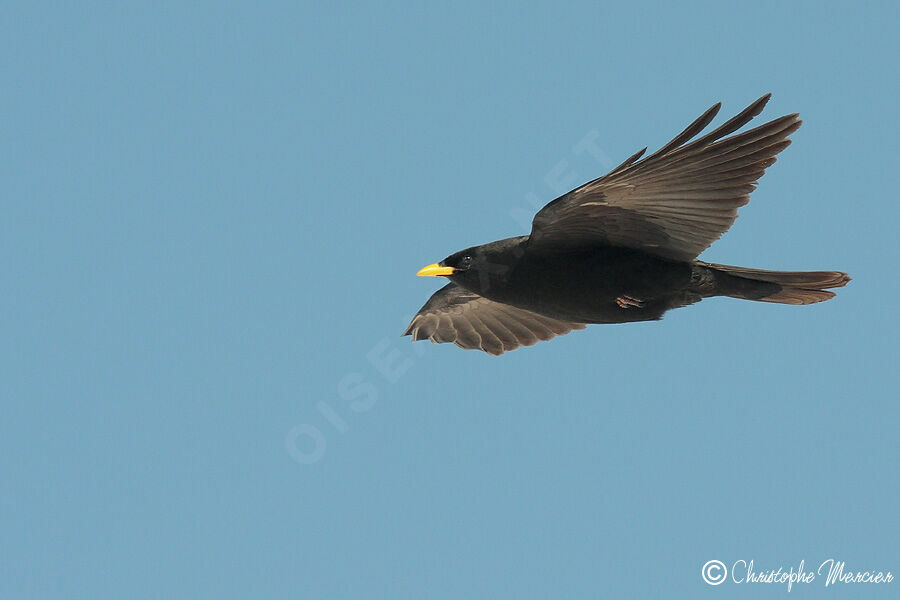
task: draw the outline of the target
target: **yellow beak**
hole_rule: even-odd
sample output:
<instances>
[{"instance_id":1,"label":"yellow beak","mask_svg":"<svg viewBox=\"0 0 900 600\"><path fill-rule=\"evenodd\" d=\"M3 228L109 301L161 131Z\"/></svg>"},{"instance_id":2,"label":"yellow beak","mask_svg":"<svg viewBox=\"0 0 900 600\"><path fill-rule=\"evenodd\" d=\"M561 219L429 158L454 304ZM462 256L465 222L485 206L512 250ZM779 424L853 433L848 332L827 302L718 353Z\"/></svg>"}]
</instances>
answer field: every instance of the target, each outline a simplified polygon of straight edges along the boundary
<instances>
[{"instance_id":1,"label":"yellow beak","mask_svg":"<svg viewBox=\"0 0 900 600\"><path fill-rule=\"evenodd\" d=\"M416 275L419 276L445 276L452 275L456 270L452 267L443 267L436 263L434 263L419 270Z\"/></svg>"}]
</instances>

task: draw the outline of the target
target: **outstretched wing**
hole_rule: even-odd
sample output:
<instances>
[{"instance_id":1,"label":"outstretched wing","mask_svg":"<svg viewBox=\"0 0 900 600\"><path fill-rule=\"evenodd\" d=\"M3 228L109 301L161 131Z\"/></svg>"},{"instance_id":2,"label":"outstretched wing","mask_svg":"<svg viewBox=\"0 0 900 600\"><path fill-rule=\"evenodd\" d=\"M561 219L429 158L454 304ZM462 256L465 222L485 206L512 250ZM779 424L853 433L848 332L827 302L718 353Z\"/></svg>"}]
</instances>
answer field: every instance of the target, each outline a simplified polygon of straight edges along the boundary
<instances>
[{"instance_id":1,"label":"outstretched wing","mask_svg":"<svg viewBox=\"0 0 900 600\"><path fill-rule=\"evenodd\" d=\"M522 346L527 346L565 334L575 329L583 329L585 324L562 321L487 299L450 282L434 294L415 316L403 335L411 335L414 341L429 339L434 343L452 342L463 349L479 349L491 354L498 355Z\"/></svg>"},{"instance_id":2,"label":"outstretched wing","mask_svg":"<svg viewBox=\"0 0 900 600\"><path fill-rule=\"evenodd\" d=\"M747 203L758 180L776 160L775 156L791 143L787 137L802 125L797 114L788 115L737 135L725 138L760 113L769 99L768 93L717 129L691 142L714 118L721 105L716 104L656 153L638 161L646 149L635 154L611 172L572 191L546 205L535 215L529 246L543 248L604 244L633 248L671 259L691 261L730 228L737 215L737 208Z\"/></svg>"}]
</instances>

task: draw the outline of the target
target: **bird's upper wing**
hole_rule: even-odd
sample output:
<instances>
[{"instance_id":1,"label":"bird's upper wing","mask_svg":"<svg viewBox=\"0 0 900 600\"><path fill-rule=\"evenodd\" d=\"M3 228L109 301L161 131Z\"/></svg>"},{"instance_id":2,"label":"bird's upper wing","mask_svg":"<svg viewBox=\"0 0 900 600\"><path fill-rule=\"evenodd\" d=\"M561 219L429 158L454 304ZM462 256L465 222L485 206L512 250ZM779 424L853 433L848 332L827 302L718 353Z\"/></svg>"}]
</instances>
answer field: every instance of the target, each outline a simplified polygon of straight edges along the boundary
<instances>
[{"instance_id":1,"label":"bird's upper wing","mask_svg":"<svg viewBox=\"0 0 900 600\"><path fill-rule=\"evenodd\" d=\"M529 246L546 248L604 244L634 248L674 260L692 260L729 229L736 217L738 207L747 203L757 181L775 161L775 156L791 143L787 137L801 125L797 114L788 115L725 139L761 112L770 96L765 95L720 127L691 142L712 120L722 105L716 104L656 153L638 161L646 148L603 177L590 182L549 203L535 215Z\"/></svg>"},{"instance_id":2,"label":"bird's upper wing","mask_svg":"<svg viewBox=\"0 0 900 600\"><path fill-rule=\"evenodd\" d=\"M562 321L508 305L490 300L453 283L449 283L434 294L415 316L403 335L412 335L414 341L428 338L434 343L452 342L463 349L480 349L495 356L522 346L527 346L565 334L575 329L583 329L585 324Z\"/></svg>"}]
</instances>

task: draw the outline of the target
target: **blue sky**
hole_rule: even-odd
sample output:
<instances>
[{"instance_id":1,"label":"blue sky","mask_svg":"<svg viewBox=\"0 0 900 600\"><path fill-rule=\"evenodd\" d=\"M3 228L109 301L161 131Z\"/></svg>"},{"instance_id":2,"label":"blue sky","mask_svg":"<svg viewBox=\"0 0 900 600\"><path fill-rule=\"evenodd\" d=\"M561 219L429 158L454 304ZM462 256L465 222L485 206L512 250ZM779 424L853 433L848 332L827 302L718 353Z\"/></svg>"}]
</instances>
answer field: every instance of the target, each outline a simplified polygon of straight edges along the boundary
<instances>
[{"instance_id":1,"label":"blue sky","mask_svg":"<svg viewBox=\"0 0 900 600\"><path fill-rule=\"evenodd\" d=\"M897 258L897 8L895 3L539 5L457 5L426 9L394 3L324 9L305 4L200 3L136 6L7 4L0 19L0 198L0 403L0 596L7 598L329 598L766 597L787 592L782 585L704 584L699 571L707 560L754 560L757 570L843 560L853 570L900 570L898 492ZM598 326L498 358L445 345L413 344L398 334L439 283L414 276L415 270L464 247L526 232L522 217L557 196L561 182L590 180L646 144L656 149L717 100L725 103L720 122L768 91L774 95L761 119L799 111L804 123L729 232L702 257L710 261L764 268L846 270L855 280L831 302L805 308L717 299L671 313L659 323ZM847 586L841 593L857 598L895 598L897 581L889 585ZM821 578L790 593L801 598L826 594ZM598 151L578 152L588 138Z\"/></svg>"}]
</instances>

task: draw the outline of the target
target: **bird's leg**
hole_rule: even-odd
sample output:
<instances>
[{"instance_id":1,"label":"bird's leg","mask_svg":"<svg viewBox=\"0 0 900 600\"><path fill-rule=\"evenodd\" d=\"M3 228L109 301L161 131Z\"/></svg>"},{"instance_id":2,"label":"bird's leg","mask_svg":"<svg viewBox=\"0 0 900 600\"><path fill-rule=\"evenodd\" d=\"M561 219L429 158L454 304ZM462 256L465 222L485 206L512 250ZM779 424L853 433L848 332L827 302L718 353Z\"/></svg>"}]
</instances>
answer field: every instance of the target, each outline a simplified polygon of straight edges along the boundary
<instances>
[{"instance_id":1,"label":"bird's leg","mask_svg":"<svg viewBox=\"0 0 900 600\"><path fill-rule=\"evenodd\" d=\"M616 298L616 302L619 307L625 309L634 307L635 308L640 308L644 306L644 302L640 300L627 295L622 295Z\"/></svg>"}]
</instances>

